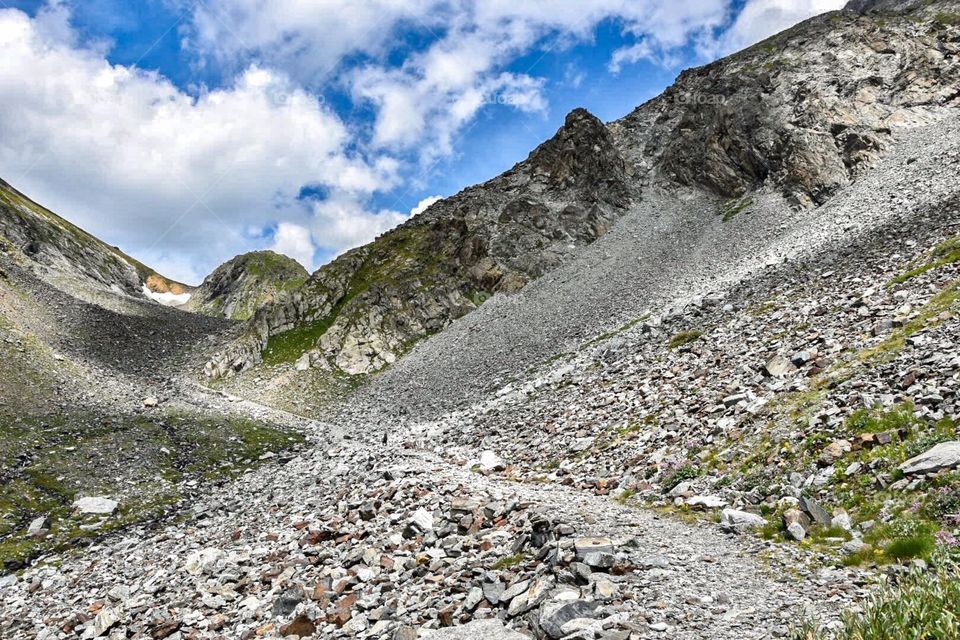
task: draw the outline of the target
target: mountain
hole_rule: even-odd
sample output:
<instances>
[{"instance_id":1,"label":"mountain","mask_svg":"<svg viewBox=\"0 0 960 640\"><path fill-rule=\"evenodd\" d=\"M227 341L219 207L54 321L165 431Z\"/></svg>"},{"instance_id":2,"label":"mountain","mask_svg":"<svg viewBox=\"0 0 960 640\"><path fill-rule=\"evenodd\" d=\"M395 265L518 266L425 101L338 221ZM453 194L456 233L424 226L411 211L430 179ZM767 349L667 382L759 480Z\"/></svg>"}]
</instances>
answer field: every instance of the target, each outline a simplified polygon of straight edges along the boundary
<instances>
[{"instance_id":1,"label":"mountain","mask_svg":"<svg viewBox=\"0 0 960 640\"><path fill-rule=\"evenodd\" d=\"M262 306L273 302L285 292L299 288L307 281L309 274L306 269L294 260L271 251L257 251L237 256L216 269L193 291L190 300L181 308L207 315L238 320L247 320Z\"/></svg>"},{"instance_id":2,"label":"mountain","mask_svg":"<svg viewBox=\"0 0 960 640\"><path fill-rule=\"evenodd\" d=\"M28 265L44 278L68 289L83 299L98 291L106 289L136 297L150 297L164 301L183 301L191 288L166 278L112 246L108 245L59 216L34 202L4 181L0 179L0 247L18 257L22 263Z\"/></svg>"},{"instance_id":3,"label":"mountain","mask_svg":"<svg viewBox=\"0 0 960 640\"><path fill-rule=\"evenodd\" d=\"M179 379L195 365L196 353L230 335L235 323L168 308L190 296L190 289L163 276L27 198L5 182L0 182L0 572L17 571L48 552L83 547L99 536L160 517L195 496L200 481L221 481L256 465L261 455L277 455L301 442L302 436L288 431L297 418L272 416L267 410L239 413L236 404ZM75 506L82 499L108 510L96 517Z\"/></svg>"},{"instance_id":4,"label":"mountain","mask_svg":"<svg viewBox=\"0 0 960 640\"><path fill-rule=\"evenodd\" d=\"M577 109L553 138L508 173L441 202L370 244L343 255L241 322L167 308L111 287L71 261L91 258L69 245L57 270L80 273L85 301L21 249L0 251L0 484L0 637L178 637L471 638L633 638L861 640L956 635L960 474L960 2L859 0L716 63L687 72L664 94L608 125ZM243 266L222 271L216 291L255 295Z\"/></svg>"},{"instance_id":5,"label":"mountain","mask_svg":"<svg viewBox=\"0 0 960 640\"><path fill-rule=\"evenodd\" d=\"M309 352L314 366L356 374L373 373L401 357L413 344L481 305L493 294L512 294L606 232L630 204L633 192L628 180L627 168L604 124L582 109L570 114L556 136L536 149L528 159L499 177L441 202L370 244L349 252L317 271L301 288L261 308L250 321L247 338L207 364L208 377L215 378L252 366L262 359L274 364L295 362Z\"/></svg>"},{"instance_id":6,"label":"mountain","mask_svg":"<svg viewBox=\"0 0 960 640\"><path fill-rule=\"evenodd\" d=\"M504 175L434 205L426 213L320 269L302 289L263 308L250 320L244 339L215 355L204 368L208 378L217 379L265 362L273 366L294 363L346 374L371 374L396 361L421 340L437 333L496 294L510 295L552 270L606 233L625 213L683 187L700 197L712 198L722 220L729 221L767 195L783 196L789 209L818 207L869 170L895 145L896 132L934 122L943 108L956 102L958 78L950 10L956 3L855 3L849 10L820 16L723 60L682 73L672 88L619 121L605 125L584 110L573 111L557 135ZM696 245L709 235L693 233L688 241ZM871 15L882 10L882 21Z\"/></svg>"}]
</instances>

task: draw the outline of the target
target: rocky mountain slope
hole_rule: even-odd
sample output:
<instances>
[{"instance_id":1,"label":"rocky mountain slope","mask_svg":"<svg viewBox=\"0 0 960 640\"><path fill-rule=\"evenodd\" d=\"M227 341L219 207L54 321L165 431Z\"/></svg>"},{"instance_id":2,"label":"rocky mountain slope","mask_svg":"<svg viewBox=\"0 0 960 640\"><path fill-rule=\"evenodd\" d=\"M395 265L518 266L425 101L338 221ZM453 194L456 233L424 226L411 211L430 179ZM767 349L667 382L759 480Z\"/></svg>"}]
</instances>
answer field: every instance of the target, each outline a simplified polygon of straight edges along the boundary
<instances>
[{"instance_id":1,"label":"rocky mountain slope","mask_svg":"<svg viewBox=\"0 0 960 640\"><path fill-rule=\"evenodd\" d=\"M294 260L271 251L260 251L240 255L223 264L208 276L201 285L193 291L190 299L182 308L189 311L236 320L248 320L261 307L274 302L285 293L299 288L308 280L309 274L304 267Z\"/></svg>"},{"instance_id":2,"label":"rocky mountain slope","mask_svg":"<svg viewBox=\"0 0 960 640\"><path fill-rule=\"evenodd\" d=\"M630 204L632 193L625 165L604 125L584 110L572 112L557 135L506 174L433 205L427 211L366 246L349 252L317 271L301 289L259 310L250 322L247 339L208 362L207 373L211 379L251 367L263 358L272 363L294 362L306 353L314 367L329 370L332 366L348 374L372 373L395 361L415 343L476 308L493 294L515 292L606 232Z\"/></svg>"},{"instance_id":3,"label":"rocky mountain slope","mask_svg":"<svg viewBox=\"0 0 960 640\"><path fill-rule=\"evenodd\" d=\"M258 465L261 455L280 453L302 442L302 435L287 432L293 417L276 418L264 410L237 412L231 402L177 381L177 375L195 365L194 350L208 347L211 337L231 330L233 323L169 309L150 298L174 296L179 286L33 202L5 184L0 187L0 572L17 570L46 553L66 548L82 548L100 535L164 515L197 493L203 482L219 481Z\"/></svg>"}]
</instances>

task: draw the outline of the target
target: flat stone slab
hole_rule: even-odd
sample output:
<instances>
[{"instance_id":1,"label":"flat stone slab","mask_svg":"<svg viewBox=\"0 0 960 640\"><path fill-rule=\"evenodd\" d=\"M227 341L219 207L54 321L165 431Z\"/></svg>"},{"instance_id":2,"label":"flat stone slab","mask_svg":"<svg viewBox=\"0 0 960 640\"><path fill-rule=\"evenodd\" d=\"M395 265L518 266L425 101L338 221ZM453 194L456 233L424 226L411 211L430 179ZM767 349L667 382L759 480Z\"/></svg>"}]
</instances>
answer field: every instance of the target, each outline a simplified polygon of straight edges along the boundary
<instances>
[{"instance_id":1,"label":"flat stone slab","mask_svg":"<svg viewBox=\"0 0 960 640\"><path fill-rule=\"evenodd\" d=\"M73 507L82 514L101 515L110 515L114 513L118 507L119 503L111 499L104 497L82 497L73 502Z\"/></svg>"},{"instance_id":2,"label":"flat stone slab","mask_svg":"<svg viewBox=\"0 0 960 640\"><path fill-rule=\"evenodd\" d=\"M935 473L942 470L960 467L960 441L951 441L938 444L926 452L908 460L901 465L900 469L906 474L918 474Z\"/></svg>"}]
</instances>

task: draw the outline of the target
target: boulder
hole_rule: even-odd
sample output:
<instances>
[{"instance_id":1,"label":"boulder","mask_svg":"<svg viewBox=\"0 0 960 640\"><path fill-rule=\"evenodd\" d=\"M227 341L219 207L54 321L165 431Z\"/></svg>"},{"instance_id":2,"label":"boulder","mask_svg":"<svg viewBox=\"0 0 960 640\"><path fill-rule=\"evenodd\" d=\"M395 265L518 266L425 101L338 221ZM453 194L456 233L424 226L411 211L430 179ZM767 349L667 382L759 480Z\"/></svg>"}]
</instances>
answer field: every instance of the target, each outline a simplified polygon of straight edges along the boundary
<instances>
[{"instance_id":1,"label":"boulder","mask_svg":"<svg viewBox=\"0 0 960 640\"><path fill-rule=\"evenodd\" d=\"M463 626L447 628L429 632L423 637L426 640L529 640L529 636L507 629L502 622L496 619L489 619L485 620L477 620Z\"/></svg>"},{"instance_id":2,"label":"boulder","mask_svg":"<svg viewBox=\"0 0 960 640\"><path fill-rule=\"evenodd\" d=\"M924 453L908 460L900 466L900 470L909 475L920 474L936 473L942 470L960 467L960 441L951 441L938 444Z\"/></svg>"},{"instance_id":3,"label":"boulder","mask_svg":"<svg viewBox=\"0 0 960 640\"><path fill-rule=\"evenodd\" d=\"M73 507L82 514L87 515L111 515L115 512L119 505L117 501L104 497L82 497L73 502Z\"/></svg>"},{"instance_id":4,"label":"boulder","mask_svg":"<svg viewBox=\"0 0 960 640\"><path fill-rule=\"evenodd\" d=\"M506 464L498 455L491 451L484 451L479 458L479 463L480 471L486 473L496 471L501 471L506 468Z\"/></svg>"},{"instance_id":5,"label":"boulder","mask_svg":"<svg viewBox=\"0 0 960 640\"><path fill-rule=\"evenodd\" d=\"M539 624L544 633L551 639L561 638L564 634L562 628L565 624L574 619L591 618L595 617L595 613L598 603L581 600L550 602L542 607L539 617Z\"/></svg>"},{"instance_id":6,"label":"boulder","mask_svg":"<svg viewBox=\"0 0 960 640\"><path fill-rule=\"evenodd\" d=\"M729 527L739 531L747 530L765 526L767 523L765 519L759 515L743 511L732 509L724 509L721 515L721 523Z\"/></svg>"}]
</instances>

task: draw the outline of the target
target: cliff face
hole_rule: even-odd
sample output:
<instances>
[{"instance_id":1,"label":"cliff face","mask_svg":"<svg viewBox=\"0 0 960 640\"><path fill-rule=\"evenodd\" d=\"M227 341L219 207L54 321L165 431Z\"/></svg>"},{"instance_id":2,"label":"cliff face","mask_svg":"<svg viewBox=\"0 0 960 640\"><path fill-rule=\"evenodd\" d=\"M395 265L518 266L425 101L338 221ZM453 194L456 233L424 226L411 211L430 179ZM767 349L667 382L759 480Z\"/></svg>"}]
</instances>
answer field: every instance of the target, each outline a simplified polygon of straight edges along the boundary
<instances>
[{"instance_id":1,"label":"cliff face","mask_svg":"<svg viewBox=\"0 0 960 640\"><path fill-rule=\"evenodd\" d=\"M223 264L210 274L194 292L183 309L212 316L238 320L247 320L261 307L274 301L285 292L293 290L304 284L310 275L305 268L292 259L270 251L261 251L240 255Z\"/></svg>"},{"instance_id":2,"label":"cliff face","mask_svg":"<svg viewBox=\"0 0 960 640\"><path fill-rule=\"evenodd\" d=\"M510 294L563 261L580 247L603 235L629 205L634 195L625 165L604 125L587 111L573 111L555 137L537 148L527 159L502 176L436 204L422 214L366 246L349 252L315 273L302 288L260 309L251 320L248 337L211 361L205 371L212 378L256 364L262 356L269 363L300 361L300 366L336 367L349 374L371 373L394 361L418 340L442 329L447 323L470 312L494 293Z\"/></svg>"},{"instance_id":3,"label":"cliff face","mask_svg":"<svg viewBox=\"0 0 960 640\"><path fill-rule=\"evenodd\" d=\"M415 342L438 331L496 293L509 294L564 262L567 257L604 234L650 188L687 188L709 193L731 216L751 204L750 193L762 189L780 192L797 208L817 207L871 168L889 150L899 129L930 123L960 97L960 3L950 0L932 2L854 1L847 10L817 17L728 58L682 73L672 88L620 120L605 126L584 110L573 111L559 132L508 173L436 204L419 217L318 271L302 289L256 312L245 338L217 355L206 365L206 375L215 378L254 366L263 358L271 363L298 362L298 367L336 367L349 374L374 372L397 359Z\"/></svg>"},{"instance_id":4,"label":"cliff face","mask_svg":"<svg viewBox=\"0 0 960 640\"><path fill-rule=\"evenodd\" d=\"M871 167L891 143L894 130L929 122L940 107L956 103L960 91L960 69L956 63L960 45L956 17L960 15L957 2L872 1L851 3L850 10L817 17L735 55L706 66L684 72L671 89L611 126L624 155L650 176L705 189L725 198L740 198L761 186L781 190L797 205L807 207L820 204Z\"/></svg>"}]
</instances>

